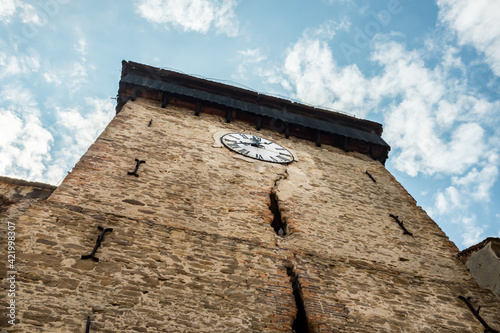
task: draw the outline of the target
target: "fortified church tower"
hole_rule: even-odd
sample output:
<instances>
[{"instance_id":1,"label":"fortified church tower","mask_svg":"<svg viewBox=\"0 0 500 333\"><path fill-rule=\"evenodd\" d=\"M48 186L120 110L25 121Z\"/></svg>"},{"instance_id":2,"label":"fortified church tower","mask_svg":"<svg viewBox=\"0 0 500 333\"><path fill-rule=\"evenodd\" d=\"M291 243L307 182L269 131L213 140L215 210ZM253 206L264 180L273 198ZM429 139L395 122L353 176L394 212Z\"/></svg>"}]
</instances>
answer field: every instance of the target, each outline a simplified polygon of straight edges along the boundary
<instances>
[{"instance_id":1,"label":"fortified church tower","mask_svg":"<svg viewBox=\"0 0 500 333\"><path fill-rule=\"evenodd\" d=\"M500 330L499 296L479 287L457 255L458 249L383 166L390 148L381 138L382 128L380 124L137 63L124 62L118 95L117 115L57 189L29 183L44 195L32 200L16 220L17 272L16 325L9 325L3 315L0 326L15 332L447 332L478 332ZM20 193L20 184L10 184L6 191ZM3 215L3 221L16 215Z\"/></svg>"}]
</instances>

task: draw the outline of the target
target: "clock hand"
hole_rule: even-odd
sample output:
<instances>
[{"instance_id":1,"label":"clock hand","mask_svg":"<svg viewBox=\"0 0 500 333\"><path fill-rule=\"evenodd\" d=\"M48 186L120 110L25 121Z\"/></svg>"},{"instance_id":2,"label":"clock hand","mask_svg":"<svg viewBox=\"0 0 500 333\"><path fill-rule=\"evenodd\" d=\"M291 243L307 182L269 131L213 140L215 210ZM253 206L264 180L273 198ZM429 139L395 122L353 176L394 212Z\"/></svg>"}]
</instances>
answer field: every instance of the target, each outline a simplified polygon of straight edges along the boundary
<instances>
[{"instance_id":1,"label":"clock hand","mask_svg":"<svg viewBox=\"0 0 500 333\"><path fill-rule=\"evenodd\" d=\"M261 143L256 142L258 143L252 142L247 142L239 141L241 142L237 142L237 144L249 145L253 147L261 148L265 147L260 144Z\"/></svg>"},{"instance_id":2,"label":"clock hand","mask_svg":"<svg viewBox=\"0 0 500 333\"><path fill-rule=\"evenodd\" d=\"M262 138L254 136L252 136L252 140L255 142L252 144L251 144L253 147L264 148L264 146L262 146Z\"/></svg>"}]
</instances>

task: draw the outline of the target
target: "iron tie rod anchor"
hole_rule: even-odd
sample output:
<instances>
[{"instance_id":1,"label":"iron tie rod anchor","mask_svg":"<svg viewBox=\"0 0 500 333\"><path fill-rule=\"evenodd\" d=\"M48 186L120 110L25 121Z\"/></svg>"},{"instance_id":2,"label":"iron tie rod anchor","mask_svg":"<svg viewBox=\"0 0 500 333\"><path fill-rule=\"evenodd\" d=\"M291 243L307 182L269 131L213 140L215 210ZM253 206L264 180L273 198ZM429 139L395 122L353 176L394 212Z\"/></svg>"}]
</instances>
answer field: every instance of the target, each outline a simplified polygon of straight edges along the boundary
<instances>
[{"instance_id":1,"label":"iron tie rod anchor","mask_svg":"<svg viewBox=\"0 0 500 333\"><path fill-rule=\"evenodd\" d=\"M459 299L465 302L467 306L474 316L478 319L485 329L484 332L487 333L500 333L496 330L495 330L488 325L480 315L479 312L482 306L478 306L477 311L470 302L470 297L468 297L458 296Z\"/></svg>"},{"instance_id":2,"label":"iron tie rod anchor","mask_svg":"<svg viewBox=\"0 0 500 333\"><path fill-rule=\"evenodd\" d=\"M95 254L97 250L100 246L104 238L105 233L108 232L112 232L113 230L113 228L104 228L100 226L98 226L98 229L102 231L100 235L99 235L97 239L96 244L93 249L90 255L83 255L82 254L81 259L91 259L96 262L100 261L99 260L99 258L95 257Z\"/></svg>"},{"instance_id":3,"label":"iron tie rod anchor","mask_svg":"<svg viewBox=\"0 0 500 333\"><path fill-rule=\"evenodd\" d=\"M86 326L85 333L89 333L90 332L90 328L91 324L90 316L87 317Z\"/></svg>"},{"instance_id":4,"label":"iron tie rod anchor","mask_svg":"<svg viewBox=\"0 0 500 333\"><path fill-rule=\"evenodd\" d=\"M403 230L405 235L406 234L407 234L413 237L413 234L407 230L402 221L399 220L398 216L392 215L394 214L389 214L389 216L393 218Z\"/></svg>"},{"instance_id":5,"label":"iron tie rod anchor","mask_svg":"<svg viewBox=\"0 0 500 333\"><path fill-rule=\"evenodd\" d=\"M137 173L138 170L140 165L143 163L146 163L146 161L142 160L140 160L136 158L135 161L136 161L136 165L134 171L132 172L129 171L127 174L130 175L135 175L133 176L139 177L139 175Z\"/></svg>"}]
</instances>

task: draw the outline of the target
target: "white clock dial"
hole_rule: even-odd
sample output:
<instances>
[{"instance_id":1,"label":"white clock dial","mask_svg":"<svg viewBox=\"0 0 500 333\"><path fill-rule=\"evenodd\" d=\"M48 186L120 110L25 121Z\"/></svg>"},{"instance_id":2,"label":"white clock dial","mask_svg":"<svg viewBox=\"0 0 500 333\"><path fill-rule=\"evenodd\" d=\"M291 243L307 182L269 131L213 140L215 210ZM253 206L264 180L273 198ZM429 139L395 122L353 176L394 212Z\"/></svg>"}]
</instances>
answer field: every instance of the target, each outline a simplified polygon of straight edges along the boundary
<instances>
[{"instance_id":1,"label":"white clock dial","mask_svg":"<svg viewBox=\"0 0 500 333\"><path fill-rule=\"evenodd\" d=\"M287 164L294 161L294 157L291 152L282 146L271 141L251 134L241 133L228 133L221 137L221 141L225 147L237 153L251 158L274 163Z\"/></svg>"}]
</instances>

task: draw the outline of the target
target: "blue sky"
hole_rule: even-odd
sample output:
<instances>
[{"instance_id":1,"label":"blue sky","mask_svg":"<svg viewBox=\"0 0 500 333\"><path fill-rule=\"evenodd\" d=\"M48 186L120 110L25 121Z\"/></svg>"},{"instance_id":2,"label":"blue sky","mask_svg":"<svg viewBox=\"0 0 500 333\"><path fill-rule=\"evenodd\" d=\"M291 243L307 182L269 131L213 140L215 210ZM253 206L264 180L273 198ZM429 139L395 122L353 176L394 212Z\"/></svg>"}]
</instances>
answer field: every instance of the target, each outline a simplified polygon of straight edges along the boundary
<instances>
[{"instance_id":1,"label":"blue sky","mask_svg":"<svg viewBox=\"0 0 500 333\"><path fill-rule=\"evenodd\" d=\"M58 184L113 117L122 59L176 70L331 109L379 122L384 125L383 138L392 146L387 167L458 246L463 249L489 237L500 237L499 133L500 91L500 25L497 15L500 11L499 0L383 0L379 1L359 0L162 0L110 1L42 0L0 0L0 175Z\"/></svg>"}]
</instances>

